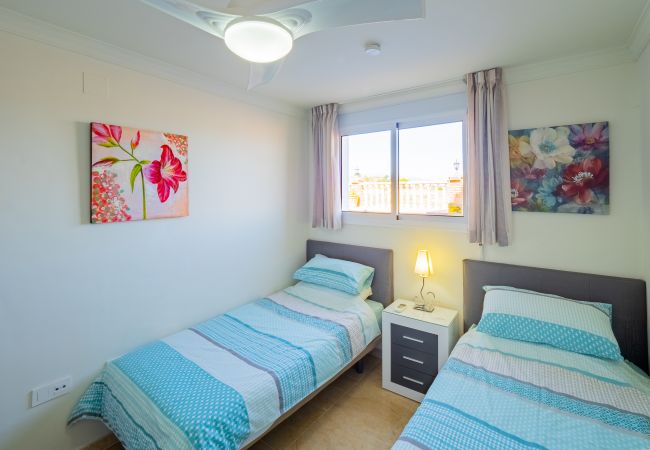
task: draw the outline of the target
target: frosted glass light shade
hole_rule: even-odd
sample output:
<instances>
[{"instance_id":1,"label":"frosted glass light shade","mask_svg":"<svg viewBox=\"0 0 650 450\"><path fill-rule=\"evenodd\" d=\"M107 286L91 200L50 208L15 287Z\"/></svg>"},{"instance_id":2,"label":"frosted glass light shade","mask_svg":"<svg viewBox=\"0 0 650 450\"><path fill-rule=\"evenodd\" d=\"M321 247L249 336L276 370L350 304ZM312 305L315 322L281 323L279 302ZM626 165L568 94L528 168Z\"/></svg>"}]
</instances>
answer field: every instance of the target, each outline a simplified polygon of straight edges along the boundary
<instances>
[{"instance_id":1,"label":"frosted glass light shade","mask_svg":"<svg viewBox=\"0 0 650 450\"><path fill-rule=\"evenodd\" d=\"M293 37L289 31L278 22L272 19L259 17L236 19L228 25L224 34L224 40L228 48L235 54L248 61L256 63L269 63L281 59L291 51L293 43Z\"/></svg>"},{"instance_id":2,"label":"frosted glass light shade","mask_svg":"<svg viewBox=\"0 0 650 450\"><path fill-rule=\"evenodd\" d=\"M430 277L433 273L432 265L430 255L428 250L419 250L418 253L415 265L415 273L421 277L425 278Z\"/></svg>"}]
</instances>

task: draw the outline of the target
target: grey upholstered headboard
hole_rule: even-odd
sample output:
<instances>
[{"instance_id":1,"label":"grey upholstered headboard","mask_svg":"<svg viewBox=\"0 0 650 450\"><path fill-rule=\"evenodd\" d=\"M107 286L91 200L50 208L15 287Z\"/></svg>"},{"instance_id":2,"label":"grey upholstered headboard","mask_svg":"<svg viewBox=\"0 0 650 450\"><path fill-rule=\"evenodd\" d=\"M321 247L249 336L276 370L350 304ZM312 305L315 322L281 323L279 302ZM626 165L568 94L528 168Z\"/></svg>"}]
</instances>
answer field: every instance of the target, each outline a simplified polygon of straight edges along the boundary
<instances>
[{"instance_id":1,"label":"grey upholstered headboard","mask_svg":"<svg viewBox=\"0 0 650 450\"><path fill-rule=\"evenodd\" d=\"M372 287L373 294L370 299L380 302L386 307L394 301L393 268L393 251L389 249L384 249L312 240L307 241L306 255L307 261L317 254L321 254L328 257L347 260L373 267L375 271Z\"/></svg>"},{"instance_id":2,"label":"grey upholstered headboard","mask_svg":"<svg viewBox=\"0 0 650 450\"><path fill-rule=\"evenodd\" d=\"M464 301L463 306L465 330L480 320L483 304L484 292L483 285L502 285L548 293L578 300L605 302L613 305L613 330L621 348L622 355L648 373L648 347L646 289L646 283L641 280L521 266L471 260L464 260Z\"/></svg>"}]
</instances>

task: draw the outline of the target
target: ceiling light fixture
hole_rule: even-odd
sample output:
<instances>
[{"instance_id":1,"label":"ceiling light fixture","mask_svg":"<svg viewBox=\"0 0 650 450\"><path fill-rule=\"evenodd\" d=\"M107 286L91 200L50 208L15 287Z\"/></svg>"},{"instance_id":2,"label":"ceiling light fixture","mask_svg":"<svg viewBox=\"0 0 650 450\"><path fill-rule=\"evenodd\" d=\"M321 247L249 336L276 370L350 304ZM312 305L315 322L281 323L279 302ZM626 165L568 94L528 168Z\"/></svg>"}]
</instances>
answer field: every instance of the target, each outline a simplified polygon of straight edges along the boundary
<instances>
[{"instance_id":1,"label":"ceiling light fixture","mask_svg":"<svg viewBox=\"0 0 650 450\"><path fill-rule=\"evenodd\" d=\"M245 17L231 21L225 29L224 38L227 47L235 54L248 61L256 63L268 63L276 61L284 57L291 51L293 44L293 37L290 31L277 21L266 17Z\"/></svg>"}]
</instances>

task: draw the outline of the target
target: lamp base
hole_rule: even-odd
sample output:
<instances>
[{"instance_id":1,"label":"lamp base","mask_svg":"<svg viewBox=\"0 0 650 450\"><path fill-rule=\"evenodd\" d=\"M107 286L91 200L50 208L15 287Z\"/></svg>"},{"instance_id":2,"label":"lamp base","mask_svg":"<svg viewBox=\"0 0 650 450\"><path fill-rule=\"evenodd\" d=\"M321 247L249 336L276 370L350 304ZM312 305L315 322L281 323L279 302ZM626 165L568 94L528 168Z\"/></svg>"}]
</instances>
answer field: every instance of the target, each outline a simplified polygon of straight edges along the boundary
<instances>
[{"instance_id":1,"label":"lamp base","mask_svg":"<svg viewBox=\"0 0 650 450\"><path fill-rule=\"evenodd\" d=\"M434 306L435 295L432 291L427 292L427 296L430 295L434 298L430 299L424 296L423 291L424 287L425 277L422 277L422 286L420 292L419 298L415 297L415 304L414 309L415 309L427 312L431 312L435 309Z\"/></svg>"},{"instance_id":2,"label":"lamp base","mask_svg":"<svg viewBox=\"0 0 650 450\"><path fill-rule=\"evenodd\" d=\"M420 304L422 305L418 305L414 306L414 309L427 312L432 312L436 309L435 308L433 304L429 305L425 304Z\"/></svg>"}]
</instances>

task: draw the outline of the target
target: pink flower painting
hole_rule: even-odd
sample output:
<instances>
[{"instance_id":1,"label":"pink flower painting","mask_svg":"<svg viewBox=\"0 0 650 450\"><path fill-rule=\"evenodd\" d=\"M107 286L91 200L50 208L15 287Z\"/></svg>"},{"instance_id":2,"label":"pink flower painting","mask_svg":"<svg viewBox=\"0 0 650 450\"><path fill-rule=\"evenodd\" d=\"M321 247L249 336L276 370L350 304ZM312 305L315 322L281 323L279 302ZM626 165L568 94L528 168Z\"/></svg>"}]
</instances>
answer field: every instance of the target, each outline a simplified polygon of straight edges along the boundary
<instances>
[{"instance_id":1,"label":"pink flower painting","mask_svg":"<svg viewBox=\"0 0 650 450\"><path fill-rule=\"evenodd\" d=\"M91 123L91 223L106 223L188 216L187 136L150 131L101 123Z\"/></svg>"},{"instance_id":2,"label":"pink flower painting","mask_svg":"<svg viewBox=\"0 0 650 450\"><path fill-rule=\"evenodd\" d=\"M162 151L159 161L154 161L143 168L143 172L146 179L151 183L157 185L157 191L160 202L164 203L169 199L170 193L170 189L177 193L180 183L187 180L187 176L182 167L181 161L175 157L171 149L168 145L161 145Z\"/></svg>"}]
</instances>

